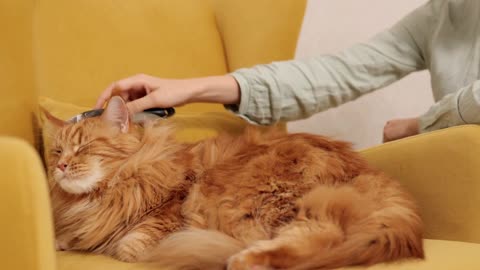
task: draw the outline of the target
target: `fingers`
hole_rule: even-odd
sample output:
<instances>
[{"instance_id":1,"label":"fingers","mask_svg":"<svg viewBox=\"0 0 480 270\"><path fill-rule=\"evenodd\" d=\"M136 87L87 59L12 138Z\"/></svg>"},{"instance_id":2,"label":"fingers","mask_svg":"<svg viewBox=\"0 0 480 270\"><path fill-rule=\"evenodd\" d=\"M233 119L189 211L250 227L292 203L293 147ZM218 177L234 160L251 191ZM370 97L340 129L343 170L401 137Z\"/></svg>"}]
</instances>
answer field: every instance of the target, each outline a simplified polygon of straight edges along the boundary
<instances>
[{"instance_id":1,"label":"fingers","mask_svg":"<svg viewBox=\"0 0 480 270\"><path fill-rule=\"evenodd\" d=\"M392 130L392 127L395 122L395 120L389 120L391 121L387 121L383 129L383 143L387 142L392 141L392 132L395 130Z\"/></svg>"},{"instance_id":2,"label":"fingers","mask_svg":"<svg viewBox=\"0 0 480 270\"><path fill-rule=\"evenodd\" d=\"M131 101L126 104L129 111L132 114L144 111L144 110L155 107L155 102L152 96L153 95L148 95L141 98Z\"/></svg>"},{"instance_id":3,"label":"fingers","mask_svg":"<svg viewBox=\"0 0 480 270\"><path fill-rule=\"evenodd\" d=\"M383 133L382 142L384 143L388 141L387 128L388 123L387 121L387 125L385 125L383 129Z\"/></svg>"},{"instance_id":4,"label":"fingers","mask_svg":"<svg viewBox=\"0 0 480 270\"><path fill-rule=\"evenodd\" d=\"M385 143L390 141L390 139L387 134L385 130L383 133L383 135L382 142Z\"/></svg>"},{"instance_id":5,"label":"fingers","mask_svg":"<svg viewBox=\"0 0 480 270\"><path fill-rule=\"evenodd\" d=\"M119 92L121 92L131 90L139 90L147 88L149 85L150 77L146 75L140 74L117 81L114 85L114 93Z\"/></svg>"},{"instance_id":6,"label":"fingers","mask_svg":"<svg viewBox=\"0 0 480 270\"><path fill-rule=\"evenodd\" d=\"M415 135L419 134L419 126L417 118L407 118L403 119L396 119L388 121L385 125L383 131L383 142L387 142L396 140Z\"/></svg>"},{"instance_id":7,"label":"fingers","mask_svg":"<svg viewBox=\"0 0 480 270\"><path fill-rule=\"evenodd\" d=\"M94 107L94 109L101 109L106 101L111 97L112 92L115 87L115 83L113 83L107 87L101 94L97 100L96 103Z\"/></svg>"},{"instance_id":8,"label":"fingers","mask_svg":"<svg viewBox=\"0 0 480 270\"><path fill-rule=\"evenodd\" d=\"M105 102L113 95L119 95L126 100L128 100L130 90L131 91L136 91L143 90L149 88L149 82L152 78L150 76L142 74L141 74L123 79L113 83L104 90L97 100L95 105L95 109L102 108Z\"/></svg>"}]
</instances>

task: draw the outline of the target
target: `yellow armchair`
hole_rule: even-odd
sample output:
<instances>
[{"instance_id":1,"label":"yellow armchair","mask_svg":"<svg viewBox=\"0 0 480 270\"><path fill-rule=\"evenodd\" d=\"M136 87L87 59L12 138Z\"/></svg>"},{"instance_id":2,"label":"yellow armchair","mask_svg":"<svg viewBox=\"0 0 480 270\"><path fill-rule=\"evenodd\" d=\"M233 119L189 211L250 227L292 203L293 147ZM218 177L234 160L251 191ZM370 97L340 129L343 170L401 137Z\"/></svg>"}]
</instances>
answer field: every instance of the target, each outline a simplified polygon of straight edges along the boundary
<instances>
[{"instance_id":1,"label":"yellow armchair","mask_svg":"<svg viewBox=\"0 0 480 270\"><path fill-rule=\"evenodd\" d=\"M0 268L21 270L116 269L146 270L155 268L143 265L122 263L103 256L65 252L55 252L52 221L44 172L40 158L33 148L39 144L34 114L40 96L81 106L91 106L100 90L113 80L140 72L165 77L180 78L222 74L235 69L261 63L292 58L305 7L305 0L164 0L124 1L80 0L75 1L53 0L0 0L0 79L2 83L0 105L0 171L2 175L0 197ZM478 165L480 150L480 127L469 126L441 131L391 143L363 151L364 155L375 165L401 180L416 196L422 209L426 224L428 238L437 240L425 240L426 260L387 265L377 265L370 269L480 269L480 217L476 210L480 202L480 170ZM220 105L194 104L180 108L179 113L211 111L233 119Z\"/></svg>"}]
</instances>

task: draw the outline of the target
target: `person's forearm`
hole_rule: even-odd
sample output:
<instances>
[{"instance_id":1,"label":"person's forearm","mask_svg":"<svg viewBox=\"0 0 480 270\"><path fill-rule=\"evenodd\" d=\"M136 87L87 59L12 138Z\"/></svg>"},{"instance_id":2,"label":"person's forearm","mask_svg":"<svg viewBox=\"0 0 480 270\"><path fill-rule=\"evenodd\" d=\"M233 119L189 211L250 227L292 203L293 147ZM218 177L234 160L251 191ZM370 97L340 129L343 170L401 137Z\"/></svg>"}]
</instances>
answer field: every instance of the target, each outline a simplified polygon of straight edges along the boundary
<instances>
[{"instance_id":1,"label":"person's forearm","mask_svg":"<svg viewBox=\"0 0 480 270\"><path fill-rule=\"evenodd\" d=\"M429 33L429 21L431 10L430 3L416 10L388 30L377 35L368 42L363 44L358 44L335 55L327 55L301 60L278 62L237 70L231 74L239 84L241 97L238 106L227 106L228 109L254 123L265 125L305 118L324 110L337 106L389 84L412 72L427 68L423 53L427 45L425 33Z\"/></svg>"},{"instance_id":2,"label":"person's forearm","mask_svg":"<svg viewBox=\"0 0 480 270\"><path fill-rule=\"evenodd\" d=\"M232 74L240 85L241 103L236 107L229 107L229 109L255 123L266 125L274 124L280 121L290 121L304 118L355 99L363 95L387 85L414 71L424 69L424 63L416 47L389 32L385 32L366 44L358 44L338 54L321 56L307 59L273 63L266 65L259 65L252 68L237 70ZM403 46L402 42L409 44Z\"/></svg>"},{"instance_id":3,"label":"person's forearm","mask_svg":"<svg viewBox=\"0 0 480 270\"><path fill-rule=\"evenodd\" d=\"M191 82L199 86L194 89L191 95L189 102L206 102L210 103L231 104L239 104L240 100L240 92L239 85L233 77L229 75L222 76L214 76L194 79L193 78Z\"/></svg>"}]
</instances>

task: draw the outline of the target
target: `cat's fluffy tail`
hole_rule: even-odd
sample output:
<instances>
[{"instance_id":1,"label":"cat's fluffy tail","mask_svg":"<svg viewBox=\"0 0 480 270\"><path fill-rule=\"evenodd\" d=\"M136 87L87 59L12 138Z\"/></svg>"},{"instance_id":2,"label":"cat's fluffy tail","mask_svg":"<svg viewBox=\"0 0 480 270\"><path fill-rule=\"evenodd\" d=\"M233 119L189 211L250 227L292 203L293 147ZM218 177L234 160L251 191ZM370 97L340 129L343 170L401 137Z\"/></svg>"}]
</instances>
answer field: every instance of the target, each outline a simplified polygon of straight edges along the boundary
<instances>
[{"instance_id":1,"label":"cat's fluffy tail","mask_svg":"<svg viewBox=\"0 0 480 270\"><path fill-rule=\"evenodd\" d=\"M312 253L290 270L323 269L333 269L350 266L361 265L366 266L374 264L408 258L424 259L424 255L421 240L416 236L408 232L401 232L393 230L386 230L382 232L377 228L370 228L373 230L367 229L365 231L349 237L342 243L329 249L323 249L315 254Z\"/></svg>"},{"instance_id":2,"label":"cat's fluffy tail","mask_svg":"<svg viewBox=\"0 0 480 270\"><path fill-rule=\"evenodd\" d=\"M228 258L239 251L244 248L243 244L237 240L227 235L217 231L194 229L188 229L170 235L161 241L157 247L143 260L165 266L172 267L172 269L193 270L208 269L217 270L222 270Z\"/></svg>"},{"instance_id":3,"label":"cat's fluffy tail","mask_svg":"<svg viewBox=\"0 0 480 270\"><path fill-rule=\"evenodd\" d=\"M304 253L296 265L290 269L296 270L315 269L330 269L355 265L369 265L382 262L386 262L406 258L423 258L422 227L420 218L413 210L408 207L409 203L400 196L391 198L391 206L370 214L369 206L374 204L367 199L362 199L355 190L348 188L322 188L313 191L306 199L311 205L311 216L315 215L314 210L323 212L323 216L330 216L329 219L321 221L314 219L310 222L316 223L325 229L311 231L304 236L310 245L311 252ZM367 215L358 221L348 220L356 215ZM337 233L329 233L328 228ZM312 205L317 206L316 210Z\"/></svg>"}]
</instances>

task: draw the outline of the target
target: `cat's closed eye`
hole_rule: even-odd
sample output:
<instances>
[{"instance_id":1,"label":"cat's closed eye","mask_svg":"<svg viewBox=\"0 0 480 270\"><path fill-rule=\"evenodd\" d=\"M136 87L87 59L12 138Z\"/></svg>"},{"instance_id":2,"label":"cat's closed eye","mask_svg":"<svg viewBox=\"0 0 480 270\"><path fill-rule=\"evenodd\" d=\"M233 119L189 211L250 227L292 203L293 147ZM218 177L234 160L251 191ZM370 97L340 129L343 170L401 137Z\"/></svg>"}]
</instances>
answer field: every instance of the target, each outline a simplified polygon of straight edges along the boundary
<instances>
[{"instance_id":1,"label":"cat's closed eye","mask_svg":"<svg viewBox=\"0 0 480 270\"><path fill-rule=\"evenodd\" d=\"M56 147L52 149L52 154L61 155L63 151L61 147Z\"/></svg>"},{"instance_id":2,"label":"cat's closed eye","mask_svg":"<svg viewBox=\"0 0 480 270\"><path fill-rule=\"evenodd\" d=\"M75 151L77 154L83 152L84 150L89 149L89 146L93 143L93 139L92 141L90 141L86 143L84 143L84 144L77 147L76 147Z\"/></svg>"}]
</instances>

